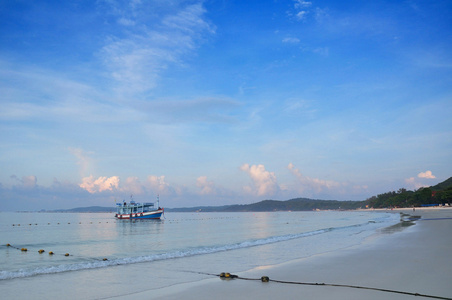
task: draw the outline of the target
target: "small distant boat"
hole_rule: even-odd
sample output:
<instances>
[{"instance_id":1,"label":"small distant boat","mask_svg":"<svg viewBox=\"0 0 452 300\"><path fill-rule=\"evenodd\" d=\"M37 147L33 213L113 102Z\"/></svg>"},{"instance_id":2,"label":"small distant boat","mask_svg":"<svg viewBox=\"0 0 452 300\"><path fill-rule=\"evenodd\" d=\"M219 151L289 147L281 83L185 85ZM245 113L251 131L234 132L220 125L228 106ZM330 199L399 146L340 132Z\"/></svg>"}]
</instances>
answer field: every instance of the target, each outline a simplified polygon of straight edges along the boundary
<instances>
[{"instance_id":1,"label":"small distant boat","mask_svg":"<svg viewBox=\"0 0 452 300\"><path fill-rule=\"evenodd\" d=\"M160 219L164 213L164 209L159 207L159 197L157 196L157 203L136 203L131 196L131 201L128 203L124 201L123 203L116 203L117 212L114 216L118 219Z\"/></svg>"}]
</instances>

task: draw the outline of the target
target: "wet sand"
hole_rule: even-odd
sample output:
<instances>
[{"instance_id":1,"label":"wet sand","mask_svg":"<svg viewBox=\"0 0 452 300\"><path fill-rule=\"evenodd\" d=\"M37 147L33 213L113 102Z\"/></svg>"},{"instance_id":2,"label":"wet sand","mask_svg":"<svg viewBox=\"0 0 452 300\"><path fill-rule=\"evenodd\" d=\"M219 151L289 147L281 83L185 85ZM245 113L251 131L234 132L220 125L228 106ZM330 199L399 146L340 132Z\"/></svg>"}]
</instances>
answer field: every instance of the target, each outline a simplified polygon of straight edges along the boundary
<instances>
[{"instance_id":1,"label":"wet sand","mask_svg":"<svg viewBox=\"0 0 452 300\"><path fill-rule=\"evenodd\" d=\"M258 279L266 275L272 280L308 283L321 283L369 287L450 298L452 298L452 287L449 282L452 277L452 260L451 256L452 242L452 209L437 209L394 210L394 213L404 213L422 218L413 222L408 221L384 230L361 245L290 262L274 266L263 266L247 272L236 273L239 277ZM271 282L265 283L258 280L253 281L240 279L222 280L217 277L206 275L206 279L198 282L177 285L154 291L152 297L147 291L114 299L137 299L141 298L164 299L331 299L337 300L366 299L430 299L425 297L362 289L318 285L314 286ZM224 272L234 272L234 270L220 270ZM410 217L405 216L405 221Z\"/></svg>"}]
</instances>

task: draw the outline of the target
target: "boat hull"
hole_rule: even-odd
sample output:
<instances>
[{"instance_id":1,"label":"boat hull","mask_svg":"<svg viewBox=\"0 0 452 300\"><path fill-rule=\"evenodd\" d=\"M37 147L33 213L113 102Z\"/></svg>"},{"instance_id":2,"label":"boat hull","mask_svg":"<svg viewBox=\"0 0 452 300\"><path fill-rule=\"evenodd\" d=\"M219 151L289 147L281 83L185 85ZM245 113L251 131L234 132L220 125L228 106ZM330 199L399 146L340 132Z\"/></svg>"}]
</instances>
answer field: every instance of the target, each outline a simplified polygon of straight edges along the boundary
<instances>
[{"instance_id":1,"label":"boat hull","mask_svg":"<svg viewBox=\"0 0 452 300\"><path fill-rule=\"evenodd\" d=\"M114 216L118 219L159 219L162 217L164 210L162 209L161 209L153 211L140 213L124 214L117 214Z\"/></svg>"}]
</instances>

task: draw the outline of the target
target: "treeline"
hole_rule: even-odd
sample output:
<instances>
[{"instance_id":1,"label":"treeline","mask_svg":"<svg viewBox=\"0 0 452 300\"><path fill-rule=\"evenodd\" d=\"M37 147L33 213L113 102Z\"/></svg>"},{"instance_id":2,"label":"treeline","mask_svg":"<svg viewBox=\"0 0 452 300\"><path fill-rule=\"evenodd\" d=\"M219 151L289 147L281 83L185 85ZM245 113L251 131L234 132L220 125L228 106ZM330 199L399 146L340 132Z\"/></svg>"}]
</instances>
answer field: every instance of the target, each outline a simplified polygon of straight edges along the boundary
<instances>
[{"instance_id":1,"label":"treeline","mask_svg":"<svg viewBox=\"0 0 452 300\"><path fill-rule=\"evenodd\" d=\"M388 192L374 196L366 200L367 204L369 208L410 207L416 207L434 205L441 205L450 204L452 201L452 177L447 180L435 186L425 188L421 188L415 191L410 191L402 188L397 191Z\"/></svg>"},{"instance_id":2,"label":"treeline","mask_svg":"<svg viewBox=\"0 0 452 300\"><path fill-rule=\"evenodd\" d=\"M272 200L266 200L250 204L238 205L216 206L193 207L189 208L177 208L169 209L166 211L183 212L192 212L196 211L201 212L260 212L283 211L310 211L319 209L320 210L346 210L362 208L366 205L365 201L347 201L325 200L317 200L305 198L298 198L284 201Z\"/></svg>"},{"instance_id":3,"label":"treeline","mask_svg":"<svg viewBox=\"0 0 452 300\"><path fill-rule=\"evenodd\" d=\"M253 211L257 212L264 211L307 211L319 209L321 210L356 209L363 206L363 202L353 201L320 200L317 200L305 198L295 198L297 199L286 200L288 201L265 200L260 202L247 205L238 205L230 206L224 211L244 211L242 212Z\"/></svg>"}]
</instances>

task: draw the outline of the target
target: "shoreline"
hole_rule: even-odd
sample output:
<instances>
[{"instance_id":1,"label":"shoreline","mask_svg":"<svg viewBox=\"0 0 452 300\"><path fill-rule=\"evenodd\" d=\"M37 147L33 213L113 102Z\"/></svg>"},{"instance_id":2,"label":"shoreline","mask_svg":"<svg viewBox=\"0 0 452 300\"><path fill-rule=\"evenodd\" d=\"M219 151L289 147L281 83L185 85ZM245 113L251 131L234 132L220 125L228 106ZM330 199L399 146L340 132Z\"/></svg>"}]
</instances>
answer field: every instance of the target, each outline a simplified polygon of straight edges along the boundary
<instances>
[{"instance_id":1,"label":"shoreline","mask_svg":"<svg viewBox=\"0 0 452 300\"><path fill-rule=\"evenodd\" d=\"M435 211L452 210L452 206L433 206L431 207L420 207L400 208L377 208L361 209L357 209L357 211L381 211L388 212L392 211L396 212L403 211L409 212L416 211Z\"/></svg>"},{"instance_id":2,"label":"shoreline","mask_svg":"<svg viewBox=\"0 0 452 300\"><path fill-rule=\"evenodd\" d=\"M263 276L267 276L272 280L308 283L319 283L357 286L452 298L452 291L449 280L452 274L452 263L449 258L449 251L452 244L452 235L448 232L452 225L452 208L439 208L423 207L414 209L406 209L380 210L384 212L392 211L395 213L414 214L421 217L414 226L379 232L375 238L370 238L362 244L339 250L320 254L272 266L263 266L236 274L242 278L259 279ZM288 299L303 297L305 299L332 299L338 300L363 299L413 299L411 295L384 292L373 290L315 285L303 285L233 279L229 280L221 280L217 277L206 276L204 280L172 286L153 291L153 299L197 299L201 298L238 299L260 298L265 299L281 298ZM149 296L149 291L120 297L114 299L136 299ZM228 272L234 270L221 270ZM428 299L423 297L417 297L421 299Z\"/></svg>"}]
</instances>

